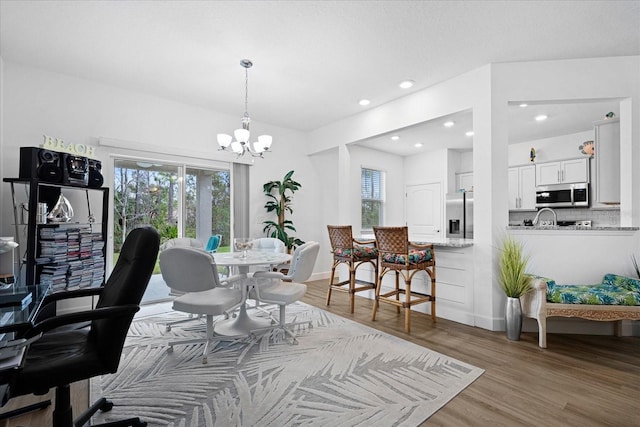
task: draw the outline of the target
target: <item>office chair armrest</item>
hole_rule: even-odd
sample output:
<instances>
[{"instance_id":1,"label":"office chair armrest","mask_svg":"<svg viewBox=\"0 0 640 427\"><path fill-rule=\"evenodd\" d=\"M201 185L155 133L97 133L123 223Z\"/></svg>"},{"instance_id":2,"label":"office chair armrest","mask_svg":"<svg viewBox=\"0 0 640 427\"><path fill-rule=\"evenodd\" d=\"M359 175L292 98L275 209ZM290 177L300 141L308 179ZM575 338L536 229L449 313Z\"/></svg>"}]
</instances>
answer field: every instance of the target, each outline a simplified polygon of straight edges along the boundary
<instances>
[{"instance_id":1,"label":"office chair armrest","mask_svg":"<svg viewBox=\"0 0 640 427\"><path fill-rule=\"evenodd\" d=\"M56 328L63 326L76 324L95 320L120 317L127 315L132 315L139 310L139 306L135 305L122 305L124 306L106 307L59 315L46 319L36 325L25 334L25 338L49 331Z\"/></svg>"},{"instance_id":2,"label":"office chair armrest","mask_svg":"<svg viewBox=\"0 0 640 427\"><path fill-rule=\"evenodd\" d=\"M42 302L38 313L35 318L34 322L38 323L44 319L55 315L56 307L56 302L66 300L70 300L76 298L84 297L99 296L103 293L104 286L97 287L78 289L67 291L62 291L50 293L45 296Z\"/></svg>"},{"instance_id":3,"label":"office chair armrest","mask_svg":"<svg viewBox=\"0 0 640 427\"><path fill-rule=\"evenodd\" d=\"M53 302L75 298L93 296L100 296L102 293L104 288L102 287L97 287L78 289L66 291L55 292L47 294L44 299L42 305L43 307L48 304Z\"/></svg>"}]
</instances>

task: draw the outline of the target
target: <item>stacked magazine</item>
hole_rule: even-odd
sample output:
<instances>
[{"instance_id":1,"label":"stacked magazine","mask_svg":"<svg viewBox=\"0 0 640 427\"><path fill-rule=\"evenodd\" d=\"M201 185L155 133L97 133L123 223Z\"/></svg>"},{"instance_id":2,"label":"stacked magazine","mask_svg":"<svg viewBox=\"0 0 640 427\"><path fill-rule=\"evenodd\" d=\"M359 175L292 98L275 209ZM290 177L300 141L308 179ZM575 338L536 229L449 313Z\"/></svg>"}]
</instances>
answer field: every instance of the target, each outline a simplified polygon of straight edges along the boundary
<instances>
[{"instance_id":1,"label":"stacked magazine","mask_svg":"<svg viewBox=\"0 0 640 427\"><path fill-rule=\"evenodd\" d=\"M53 291L75 289L94 286L101 286L104 280L105 263L104 258L104 243L101 233L93 233L90 226L84 227L59 225L55 227L44 227L40 229L40 252L36 259L36 263L42 267L40 275L40 283L50 285Z\"/></svg>"}]
</instances>

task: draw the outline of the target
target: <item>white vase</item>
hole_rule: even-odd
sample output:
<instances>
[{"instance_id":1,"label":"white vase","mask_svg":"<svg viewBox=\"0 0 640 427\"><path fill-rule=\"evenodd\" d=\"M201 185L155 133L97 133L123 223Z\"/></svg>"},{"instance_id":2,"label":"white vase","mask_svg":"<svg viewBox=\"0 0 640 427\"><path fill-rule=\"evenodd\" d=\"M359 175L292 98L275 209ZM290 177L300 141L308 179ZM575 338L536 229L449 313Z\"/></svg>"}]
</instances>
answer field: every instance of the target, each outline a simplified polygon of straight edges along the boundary
<instances>
[{"instance_id":1,"label":"white vase","mask_svg":"<svg viewBox=\"0 0 640 427\"><path fill-rule=\"evenodd\" d=\"M520 340L520 338L522 327L522 310L519 298L508 297L506 304L505 318L506 328L506 334L508 339L516 341Z\"/></svg>"}]
</instances>

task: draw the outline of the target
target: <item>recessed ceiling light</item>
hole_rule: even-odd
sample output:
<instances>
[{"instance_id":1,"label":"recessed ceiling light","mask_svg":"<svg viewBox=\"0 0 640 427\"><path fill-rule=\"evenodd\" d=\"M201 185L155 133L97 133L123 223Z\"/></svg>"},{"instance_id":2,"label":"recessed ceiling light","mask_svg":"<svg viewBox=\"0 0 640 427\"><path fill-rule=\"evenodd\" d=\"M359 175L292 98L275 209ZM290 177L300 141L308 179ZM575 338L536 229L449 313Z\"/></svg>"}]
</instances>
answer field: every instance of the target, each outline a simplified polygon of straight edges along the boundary
<instances>
[{"instance_id":1,"label":"recessed ceiling light","mask_svg":"<svg viewBox=\"0 0 640 427\"><path fill-rule=\"evenodd\" d=\"M546 115L542 114L535 117L536 122L537 121L543 121L547 119L549 117Z\"/></svg>"},{"instance_id":2,"label":"recessed ceiling light","mask_svg":"<svg viewBox=\"0 0 640 427\"><path fill-rule=\"evenodd\" d=\"M411 80L405 80L401 82L400 81L399 87L403 89L407 89L412 87L415 83L415 81Z\"/></svg>"},{"instance_id":3,"label":"recessed ceiling light","mask_svg":"<svg viewBox=\"0 0 640 427\"><path fill-rule=\"evenodd\" d=\"M474 135L474 131L468 131L464 134L469 137Z\"/></svg>"},{"instance_id":4,"label":"recessed ceiling light","mask_svg":"<svg viewBox=\"0 0 640 427\"><path fill-rule=\"evenodd\" d=\"M453 121L448 121L442 124L446 127L450 127L454 126L455 122Z\"/></svg>"},{"instance_id":5,"label":"recessed ceiling light","mask_svg":"<svg viewBox=\"0 0 640 427\"><path fill-rule=\"evenodd\" d=\"M413 145L417 148L419 148L423 146L423 144L421 143L417 143Z\"/></svg>"},{"instance_id":6,"label":"recessed ceiling light","mask_svg":"<svg viewBox=\"0 0 640 427\"><path fill-rule=\"evenodd\" d=\"M528 105L529 104L523 103L519 105L521 108L526 108Z\"/></svg>"},{"instance_id":7,"label":"recessed ceiling light","mask_svg":"<svg viewBox=\"0 0 640 427\"><path fill-rule=\"evenodd\" d=\"M359 100L359 105L364 106L365 106L369 105L371 101L367 99L363 99Z\"/></svg>"},{"instance_id":8,"label":"recessed ceiling light","mask_svg":"<svg viewBox=\"0 0 640 427\"><path fill-rule=\"evenodd\" d=\"M400 139L401 138L397 135L393 135L392 137L391 135L391 140L396 141Z\"/></svg>"}]
</instances>

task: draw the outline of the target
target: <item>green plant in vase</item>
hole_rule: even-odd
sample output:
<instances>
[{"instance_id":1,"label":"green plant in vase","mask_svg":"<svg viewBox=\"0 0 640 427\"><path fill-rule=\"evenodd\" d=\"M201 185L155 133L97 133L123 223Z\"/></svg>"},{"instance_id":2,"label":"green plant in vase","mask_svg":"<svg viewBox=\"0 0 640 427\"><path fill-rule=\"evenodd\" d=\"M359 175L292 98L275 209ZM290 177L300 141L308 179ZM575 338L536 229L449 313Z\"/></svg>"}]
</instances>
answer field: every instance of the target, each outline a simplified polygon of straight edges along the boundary
<instances>
[{"instance_id":1,"label":"green plant in vase","mask_svg":"<svg viewBox=\"0 0 640 427\"><path fill-rule=\"evenodd\" d=\"M301 188L301 184L292 179L293 169L285 175L282 181L269 181L263 185L263 190L265 194L269 199L265 205L267 212L274 212L277 216L277 221L263 221L264 226L263 231L270 237L276 238L282 240L290 253L296 247L304 243L304 241L289 235L289 232L295 232L296 230L292 221L286 218L286 213L294 213L291 206L293 193Z\"/></svg>"},{"instance_id":2,"label":"green plant in vase","mask_svg":"<svg viewBox=\"0 0 640 427\"><path fill-rule=\"evenodd\" d=\"M522 327L522 310L519 298L531 290L532 277L525 272L530 257L523 254L523 247L522 243L516 240L511 236L506 236L503 240L500 248L501 252L499 260L499 275L498 280L502 289L505 293L507 297L507 302L505 316L507 338L511 340L519 340Z\"/></svg>"}]
</instances>

